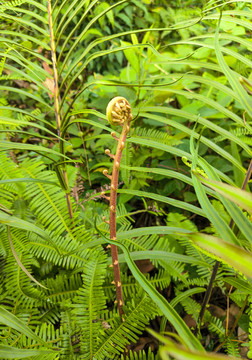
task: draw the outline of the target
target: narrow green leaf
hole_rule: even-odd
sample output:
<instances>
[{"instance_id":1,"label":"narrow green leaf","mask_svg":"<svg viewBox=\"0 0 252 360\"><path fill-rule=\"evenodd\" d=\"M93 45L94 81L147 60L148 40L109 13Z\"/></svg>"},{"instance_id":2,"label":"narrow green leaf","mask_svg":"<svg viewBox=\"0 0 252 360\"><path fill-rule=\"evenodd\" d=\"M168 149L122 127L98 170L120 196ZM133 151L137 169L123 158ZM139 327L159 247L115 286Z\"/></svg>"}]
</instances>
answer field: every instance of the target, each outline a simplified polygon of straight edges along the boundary
<instances>
[{"instance_id":1,"label":"narrow green leaf","mask_svg":"<svg viewBox=\"0 0 252 360\"><path fill-rule=\"evenodd\" d=\"M233 232L223 218L219 216L218 212L215 209L208 198L202 184L196 176L192 176L195 191L199 202L207 217L211 221L219 235L223 237L227 241L236 245L240 245L240 243ZM191 136L190 143L190 148L192 155L193 153L194 159L192 165L192 171L195 173L196 169L197 157L198 159L197 153L194 148L193 140L193 136Z\"/></svg>"},{"instance_id":2,"label":"narrow green leaf","mask_svg":"<svg viewBox=\"0 0 252 360\"><path fill-rule=\"evenodd\" d=\"M252 242L252 236L251 238L252 230L252 226L251 222L248 218L237 205L233 202L228 200L223 196L219 193L218 197L220 201L221 201L231 217L244 235L248 240ZM207 175L211 180L207 179L205 180L208 181L218 181L216 182L220 184L220 186L225 186L226 184L221 183L219 178L212 167L206 162L203 158L199 157L198 162L201 168L205 171ZM232 187L232 191L236 192L236 189L240 191L242 190ZM252 196L250 193L249 192L250 196ZM220 234L221 236L224 234Z\"/></svg>"},{"instance_id":3,"label":"narrow green leaf","mask_svg":"<svg viewBox=\"0 0 252 360\"><path fill-rule=\"evenodd\" d=\"M8 179L0 180L0 184L14 183L23 182L32 182L43 183L51 185L60 187L60 185L58 183L50 181L37 179L31 178L10 178L12 179Z\"/></svg>"},{"instance_id":4,"label":"narrow green leaf","mask_svg":"<svg viewBox=\"0 0 252 360\"><path fill-rule=\"evenodd\" d=\"M3 110L8 110L14 112L20 113L26 115L30 118L35 119L35 120L46 124L50 127L56 130L56 126L47 121L41 117L40 117L36 115L32 112L27 111L19 108L14 107L7 105L9 106L0 106L0 109ZM34 123L30 123L31 125ZM55 132L54 135L55 137ZM13 120L14 122L14 119Z\"/></svg>"},{"instance_id":5,"label":"narrow green leaf","mask_svg":"<svg viewBox=\"0 0 252 360\"><path fill-rule=\"evenodd\" d=\"M197 175L197 176L200 180L202 182L208 186L212 189L224 196L226 198L232 201L246 210L250 213L252 214L252 194L248 192L221 182L219 182L201 177L201 176Z\"/></svg>"},{"instance_id":6,"label":"narrow green leaf","mask_svg":"<svg viewBox=\"0 0 252 360\"><path fill-rule=\"evenodd\" d=\"M188 45L192 45L197 46L201 48L206 48L215 50L214 49L214 45L208 44L207 42L203 42L189 39L190 40L184 40L171 43L169 46L173 46L176 45L176 46L184 44ZM252 64L251 60L248 59L244 56L239 53L232 50L228 48L222 47L220 47L220 50L233 57L237 59L243 63L248 66L251 66Z\"/></svg>"},{"instance_id":7,"label":"narrow green leaf","mask_svg":"<svg viewBox=\"0 0 252 360\"><path fill-rule=\"evenodd\" d=\"M203 136L201 136L200 141L208 147L216 152L217 154L231 162L234 166L236 166L239 170L244 171L243 167L230 153L226 151L220 146L214 143L214 142ZM194 138L198 139L199 135L192 130L182 124L179 123L163 117L158 116L154 114L145 114L141 112L140 115L153 120L157 120L158 121L170 125L168 126L173 126L183 132L189 135L193 135Z\"/></svg>"},{"instance_id":8,"label":"narrow green leaf","mask_svg":"<svg viewBox=\"0 0 252 360\"><path fill-rule=\"evenodd\" d=\"M10 150L11 149L28 150L36 152L43 152L59 156L59 157L63 157L71 161L72 161L70 158L65 155L62 154L49 148L44 147L44 146L28 144L18 143L11 142L9 141L1 140L0 143L0 151Z\"/></svg>"},{"instance_id":9,"label":"narrow green leaf","mask_svg":"<svg viewBox=\"0 0 252 360\"><path fill-rule=\"evenodd\" d=\"M179 254L172 252L160 251L154 250L150 250L152 251L140 251L130 252L130 255L133 261L146 259L154 260L175 261L186 263L188 263L193 266L199 265L198 266L210 267L210 265L206 262L197 259L191 256ZM120 264L122 262L126 262L125 256L122 253L118 256ZM108 258L108 263L111 263L111 258Z\"/></svg>"},{"instance_id":10,"label":"narrow green leaf","mask_svg":"<svg viewBox=\"0 0 252 360\"><path fill-rule=\"evenodd\" d=\"M239 81L235 73L230 69L226 63L222 54L221 49L219 43L219 31L221 20L221 13L220 15L215 35L215 49L217 58L220 65L222 69L234 91L239 97L240 101L242 104L244 108L248 113L251 118L252 116L252 102L251 98L247 93L239 82Z\"/></svg>"},{"instance_id":11,"label":"narrow green leaf","mask_svg":"<svg viewBox=\"0 0 252 360\"><path fill-rule=\"evenodd\" d=\"M21 89L12 87L4 86L0 86L0 90L6 91L15 92L17 93L31 98L39 103L43 104L45 106L51 110L52 110L52 107L46 102L36 96L32 94L27 91L25 91Z\"/></svg>"},{"instance_id":12,"label":"narrow green leaf","mask_svg":"<svg viewBox=\"0 0 252 360\"><path fill-rule=\"evenodd\" d=\"M169 360L172 358L171 357L176 360L237 360L237 358L232 357L223 355L219 355L215 353L206 353L202 351L194 351L189 349L185 349L185 348L178 344L176 344L168 338L154 332L153 330L149 329L148 331L161 342L162 342L166 345L165 346L161 346L159 352L162 360Z\"/></svg>"},{"instance_id":13,"label":"narrow green leaf","mask_svg":"<svg viewBox=\"0 0 252 360\"><path fill-rule=\"evenodd\" d=\"M134 195L136 196L149 198L158 201L168 204L181 209L186 210L204 217L206 216L204 210L198 207L185 202L168 197L152 193L150 193L138 190L124 189L120 189L116 192Z\"/></svg>"},{"instance_id":14,"label":"narrow green leaf","mask_svg":"<svg viewBox=\"0 0 252 360\"><path fill-rule=\"evenodd\" d=\"M197 122L203 125L221 135L225 138L229 139L240 145L251 157L252 153L251 149L244 143L244 142L229 131L217 125L211 121L204 118L198 115L192 114L183 110L179 109L175 109L171 107L151 106L146 106L141 108L141 112L150 112L154 113L156 112L166 114L173 115L187 119L193 122ZM178 128L180 131L180 124L177 122L170 119L168 120L166 116L167 123L175 128Z\"/></svg>"},{"instance_id":15,"label":"narrow green leaf","mask_svg":"<svg viewBox=\"0 0 252 360\"><path fill-rule=\"evenodd\" d=\"M170 304L174 307L180 302L188 297L198 293L205 292L206 290L205 288L197 287L184 291L171 300ZM208 265L209 267L209 264Z\"/></svg>"},{"instance_id":16,"label":"narrow green leaf","mask_svg":"<svg viewBox=\"0 0 252 360\"><path fill-rule=\"evenodd\" d=\"M43 36L44 35L46 39L49 35L48 32L41 27L42 26L36 25L33 21L25 20L25 17L20 17L16 16L1 12L1 17L9 20L13 22L14 23L18 24L20 23L22 27L22 23L25 27L31 28L32 30L40 32Z\"/></svg>"},{"instance_id":17,"label":"narrow green leaf","mask_svg":"<svg viewBox=\"0 0 252 360\"><path fill-rule=\"evenodd\" d=\"M7 230L8 234L8 238L10 245L12 253L17 262L18 265L29 278L38 285L43 288L47 289L47 287L46 287L37 281L28 271L22 263L19 258L15 250L12 240L10 230L8 225Z\"/></svg>"},{"instance_id":18,"label":"narrow green leaf","mask_svg":"<svg viewBox=\"0 0 252 360\"><path fill-rule=\"evenodd\" d=\"M50 238L44 230L38 227L30 222L23 220L17 217L11 215L7 215L6 213L0 211L0 223L1 223L8 226L25 230L33 232L45 239L51 242L51 240Z\"/></svg>"},{"instance_id":19,"label":"narrow green leaf","mask_svg":"<svg viewBox=\"0 0 252 360\"><path fill-rule=\"evenodd\" d=\"M243 291L245 294L249 294L252 295L252 284L247 282L244 280L238 278L230 277L224 277L223 280L227 283L233 286L239 290L239 291Z\"/></svg>"},{"instance_id":20,"label":"narrow green leaf","mask_svg":"<svg viewBox=\"0 0 252 360\"><path fill-rule=\"evenodd\" d=\"M56 357L57 353L58 352L46 350L32 349L21 349L6 345L0 345L0 358L3 359L15 359L32 358L36 356L43 356L43 359L45 359L46 355L50 355L54 353Z\"/></svg>"},{"instance_id":21,"label":"narrow green leaf","mask_svg":"<svg viewBox=\"0 0 252 360\"><path fill-rule=\"evenodd\" d=\"M96 16L93 17L91 21L89 21L85 27L80 33L69 50L68 49L67 55L64 60L62 66L61 70L59 74L59 77L63 69L69 58L72 54L74 50L80 42L83 39L89 28L91 28L93 24L103 16L109 11L118 6L128 1L129 0L121 0L111 6L100 13ZM78 23L72 30L68 35L61 49L61 51L58 58L60 61L61 55L62 57L63 52L69 41L69 40L73 34L83 22L82 21L84 17L89 11L98 1L99 0L93 0L93 1L86 10ZM80 59L77 61L81 61Z\"/></svg>"},{"instance_id":22,"label":"narrow green leaf","mask_svg":"<svg viewBox=\"0 0 252 360\"><path fill-rule=\"evenodd\" d=\"M42 344L47 345L45 341L43 340L38 336L22 321L17 317L11 313L1 306L0 307L0 323L1 323L18 331L22 334L24 334L28 337L36 341L40 344Z\"/></svg>"},{"instance_id":23,"label":"narrow green leaf","mask_svg":"<svg viewBox=\"0 0 252 360\"><path fill-rule=\"evenodd\" d=\"M243 273L248 277L252 278L252 266L251 268L252 260L252 254L235 245L229 243L219 238L209 235L201 233L196 233L192 234L187 235L195 244L204 249L216 255L225 261L230 265Z\"/></svg>"},{"instance_id":24,"label":"narrow green leaf","mask_svg":"<svg viewBox=\"0 0 252 360\"><path fill-rule=\"evenodd\" d=\"M43 126L40 125L31 121L22 120L9 118L10 117L0 116L0 124L3 124L13 126L22 126L27 127L25 126L34 127L40 129L50 134L54 137L56 137L62 141L66 142L67 141L62 138L61 138L57 135L48 129ZM9 132L13 132L13 130L12 129L8 129ZM34 134L33 135L34 137ZM36 135L37 137L37 134Z\"/></svg>"},{"instance_id":25,"label":"narrow green leaf","mask_svg":"<svg viewBox=\"0 0 252 360\"><path fill-rule=\"evenodd\" d=\"M47 19L41 16L37 13L33 11L28 10L22 7L20 7L19 6L18 11L20 14L20 16L22 12L23 13L29 15L28 17L30 17L36 19L35 23L37 23L37 21L41 21L43 23L47 25L48 23ZM16 7L10 6L7 5L7 9L12 11L15 12L17 11Z\"/></svg>"}]
</instances>

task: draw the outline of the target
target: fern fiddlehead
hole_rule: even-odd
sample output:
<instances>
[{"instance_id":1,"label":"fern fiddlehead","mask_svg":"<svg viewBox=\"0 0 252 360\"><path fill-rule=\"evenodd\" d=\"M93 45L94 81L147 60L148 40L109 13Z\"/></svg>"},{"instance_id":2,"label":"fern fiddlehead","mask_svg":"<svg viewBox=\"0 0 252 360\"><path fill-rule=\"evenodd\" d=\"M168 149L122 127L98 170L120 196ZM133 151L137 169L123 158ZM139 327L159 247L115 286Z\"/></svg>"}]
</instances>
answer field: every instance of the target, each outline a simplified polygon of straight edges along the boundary
<instances>
[{"instance_id":1,"label":"fern fiddlehead","mask_svg":"<svg viewBox=\"0 0 252 360\"><path fill-rule=\"evenodd\" d=\"M120 138L117 138L115 132L111 133L112 137L116 139L118 143L115 155L112 155L110 150L106 148L105 153L109 156L114 160L113 165L112 175L108 175L108 171L104 170L103 174L111 180L111 189L110 196L106 198L105 193L101 193L109 202L110 215L109 219L110 233L110 239L117 241L116 232L116 210L117 194L119 171L122 154L123 148L124 150L127 135L130 129L130 125L132 118L131 108L128 102L125 98L121 97L114 97L109 103L107 107L106 113L108 121L112 125L119 125L123 126ZM120 271L118 259L117 245L111 245L111 251L115 282L116 290L116 296L118 305L119 313L122 317L123 312L122 308L123 304L122 290L121 285Z\"/></svg>"}]
</instances>

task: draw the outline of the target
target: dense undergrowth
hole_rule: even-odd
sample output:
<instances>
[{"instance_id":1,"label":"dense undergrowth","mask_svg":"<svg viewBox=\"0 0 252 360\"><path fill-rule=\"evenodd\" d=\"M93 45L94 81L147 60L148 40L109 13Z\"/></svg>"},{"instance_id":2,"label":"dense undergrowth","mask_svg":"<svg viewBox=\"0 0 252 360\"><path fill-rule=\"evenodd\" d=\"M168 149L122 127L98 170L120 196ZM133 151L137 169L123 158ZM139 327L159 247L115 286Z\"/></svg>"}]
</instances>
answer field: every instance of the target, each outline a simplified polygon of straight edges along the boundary
<instances>
[{"instance_id":1,"label":"dense undergrowth","mask_svg":"<svg viewBox=\"0 0 252 360\"><path fill-rule=\"evenodd\" d=\"M222 359L226 356L252 358L252 288L251 249L252 241L250 177L252 171L251 152L252 79L251 70L251 1L179 1L123 0L119 1L63 0L14 0L0 2L0 270L0 359L7 359L199 359ZM115 96L125 97L132 108L133 119L123 147L118 184L116 221L117 240L109 237L111 223L108 197L113 188L106 176L112 173L113 160L107 154L115 154L121 128L107 123L106 114L107 103ZM110 245L118 245L123 301L123 316L119 316L111 262Z\"/></svg>"}]
</instances>

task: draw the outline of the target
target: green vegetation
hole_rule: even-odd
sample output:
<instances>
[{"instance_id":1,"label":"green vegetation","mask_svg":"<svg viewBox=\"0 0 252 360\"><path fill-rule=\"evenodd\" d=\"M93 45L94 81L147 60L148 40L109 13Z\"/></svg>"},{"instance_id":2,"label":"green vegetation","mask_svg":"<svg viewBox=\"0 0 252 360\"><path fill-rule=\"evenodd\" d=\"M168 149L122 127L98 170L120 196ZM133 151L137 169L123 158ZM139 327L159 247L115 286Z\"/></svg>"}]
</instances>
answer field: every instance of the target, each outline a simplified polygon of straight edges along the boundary
<instances>
[{"instance_id":1,"label":"green vegetation","mask_svg":"<svg viewBox=\"0 0 252 360\"><path fill-rule=\"evenodd\" d=\"M0 37L0 359L92 359L96 360L117 359L138 360L201 359L252 358L252 204L251 185L252 85L251 61L252 1L248 1L140 0L103 1L95 0L1 0L0 5L1 28ZM119 96L113 103L117 107L109 110L109 123L106 117L106 108L110 100ZM128 115L124 124L121 115Z\"/></svg>"}]
</instances>

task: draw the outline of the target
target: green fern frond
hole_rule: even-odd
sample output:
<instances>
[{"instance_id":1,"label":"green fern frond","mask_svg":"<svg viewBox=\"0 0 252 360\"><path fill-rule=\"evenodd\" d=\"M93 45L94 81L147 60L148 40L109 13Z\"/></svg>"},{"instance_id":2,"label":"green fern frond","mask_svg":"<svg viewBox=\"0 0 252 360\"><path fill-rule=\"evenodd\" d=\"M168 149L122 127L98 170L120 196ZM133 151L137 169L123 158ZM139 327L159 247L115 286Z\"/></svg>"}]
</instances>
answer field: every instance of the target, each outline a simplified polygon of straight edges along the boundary
<instances>
[{"instance_id":1,"label":"green fern frond","mask_svg":"<svg viewBox=\"0 0 252 360\"><path fill-rule=\"evenodd\" d=\"M48 230L55 231L55 235L61 235L66 231L74 239L72 232L71 220L69 217L64 194L61 189L57 189L53 186L37 183L31 183L26 186L25 198L29 201L31 209L35 213L42 224L46 226ZM45 180L51 179L49 181L57 182L56 176L53 172L45 170L45 166L42 162L38 163L33 160L33 163L23 164L24 172L31 178L41 177L39 178Z\"/></svg>"},{"instance_id":2,"label":"green fern frond","mask_svg":"<svg viewBox=\"0 0 252 360\"><path fill-rule=\"evenodd\" d=\"M70 276L64 275L65 274L61 274L59 275L58 275L54 278L47 278L46 281L46 287L50 290L46 290L45 297L47 302L49 302L53 304L63 303L69 299L71 299L75 296L77 291L82 285L82 280L80 275L78 274L74 274Z\"/></svg>"},{"instance_id":3,"label":"green fern frond","mask_svg":"<svg viewBox=\"0 0 252 360\"><path fill-rule=\"evenodd\" d=\"M237 289L230 294L230 299L240 307L241 307L245 300L247 295L243 290Z\"/></svg>"},{"instance_id":4,"label":"green fern frond","mask_svg":"<svg viewBox=\"0 0 252 360\"><path fill-rule=\"evenodd\" d=\"M233 129L231 129L229 130L231 134L232 134L239 138L246 143L246 144L251 145L251 136L252 134L250 129L245 127L237 127ZM218 142L220 142L226 139L226 138L222 136L217 136L214 141L217 143Z\"/></svg>"},{"instance_id":5,"label":"green fern frond","mask_svg":"<svg viewBox=\"0 0 252 360\"><path fill-rule=\"evenodd\" d=\"M125 246L129 248L130 251L139 251L154 250L171 251L167 235L162 237L156 234L152 234L150 235L144 235L136 236L133 238L128 239L126 234L124 238L120 239ZM184 264L173 261L167 258L167 260L151 260L155 266L160 266L167 271L176 279L178 278L186 283L186 275L182 275L184 268Z\"/></svg>"},{"instance_id":6,"label":"green fern frond","mask_svg":"<svg viewBox=\"0 0 252 360\"><path fill-rule=\"evenodd\" d=\"M212 322L208 325L208 327L209 331L219 335L220 340L224 339L225 335L225 328L224 328L222 320L218 318L212 316L210 321Z\"/></svg>"},{"instance_id":7,"label":"green fern frond","mask_svg":"<svg viewBox=\"0 0 252 360\"><path fill-rule=\"evenodd\" d=\"M79 357L79 347L78 340L76 343L76 337L78 338L79 334L79 330L76 326L76 324L72 316L70 309L64 309L66 310L61 313L61 326L62 330L61 337L62 339L60 345L63 360L74 359L78 359Z\"/></svg>"},{"instance_id":8,"label":"green fern frond","mask_svg":"<svg viewBox=\"0 0 252 360\"><path fill-rule=\"evenodd\" d=\"M48 307L46 303L43 303L43 307L40 314L39 321L42 325L41 326L45 325L43 324L50 326L48 325L52 325L54 326L60 322L60 318L61 314L60 307L56 305L53 307L52 307L49 305Z\"/></svg>"},{"instance_id":9,"label":"green fern frond","mask_svg":"<svg viewBox=\"0 0 252 360\"><path fill-rule=\"evenodd\" d=\"M6 262L3 274L1 275L4 277L5 295L13 297L17 301L24 306L28 308L34 307L35 305L39 303L44 296L42 291L41 291L34 286L30 279L23 271L16 262L16 261L12 254L6 258ZM18 254L20 260L29 273L32 274L32 266L37 265L37 263L31 255L26 253L21 253L23 254Z\"/></svg>"},{"instance_id":10,"label":"green fern frond","mask_svg":"<svg viewBox=\"0 0 252 360\"><path fill-rule=\"evenodd\" d=\"M132 224L133 220L129 215L127 210L123 204L119 204L117 207L116 215L117 231L120 232L126 231L130 229ZM104 231L105 230L109 230L109 226L105 226L109 224L104 223L103 217L105 216L106 219L109 219L109 209L107 208L106 210L102 212L102 214L96 217L97 224L103 224ZM92 221L93 223L93 218Z\"/></svg>"},{"instance_id":11,"label":"green fern frond","mask_svg":"<svg viewBox=\"0 0 252 360\"><path fill-rule=\"evenodd\" d=\"M133 296L139 292L140 288L139 284L136 282L135 278L124 273L122 273L121 276L122 287L123 295L124 299L129 299ZM171 277L169 272L162 269L152 277L147 273L146 277L151 284L157 288L161 290L169 286ZM103 288L106 295L109 300L113 300L115 297L115 286L110 282L113 280L113 276L112 272L107 274L107 278Z\"/></svg>"},{"instance_id":12,"label":"green fern frond","mask_svg":"<svg viewBox=\"0 0 252 360\"><path fill-rule=\"evenodd\" d=\"M9 104L6 98L0 98L0 116L7 117L11 118L12 114L12 111L8 108ZM1 128L2 130L2 125Z\"/></svg>"},{"instance_id":13,"label":"green fern frond","mask_svg":"<svg viewBox=\"0 0 252 360\"><path fill-rule=\"evenodd\" d=\"M40 113L41 115L41 110L39 108L35 108L37 109L32 110L30 114L30 115L19 113L17 113L17 117L19 120L23 120L28 122L33 121L34 121L34 117L33 116L39 117Z\"/></svg>"},{"instance_id":14,"label":"green fern frond","mask_svg":"<svg viewBox=\"0 0 252 360\"><path fill-rule=\"evenodd\" d=\"M147 354L145 351L141 350L139 352L135 352L131 350L129 352L125 357L125 355L121 355L121 360L158 360L159 358L159 356L154 354L149 347Z\"/></svg>"},{"instance_id":15,"label":"green fern frond","mask_svg":"<svg viewBox=\"0 0 252 360\"><path fill-rule=\"evenodd\" d=\"M150 140L155 140L161 143L169 145L179 145L180 143L181 142L177 140L173 137L175 136L170 135L166 132L165 131L157 130L154 128L150 128L152 129L142 127L138 127L134 129L134 136L137 137L144 138Z\"/></svg>"},{"instance_id":16,"label":"green fern frond","mask_svg":"<svg viewBox=\"0 0 252 360\"><path fill-rule=\"evenodd\" d=\"M19 6L26 2L26 0L3 0L1 1L0 12L10 8L10 7L14 7Z\"/></svg>"},{"instance_id":17,"label":"green fern frond","mask_svg":"<svg viewBox=\"0 0 252 360\"><path fill-rule=\"evenodd\" d=\"M196 322L197 321L199 313L201 308L200 304L199 304L194 300L192 298L188 297L188 298L182 300L181 303L187 313L187 314L192 315L193 319L194 318Z\"/></svg>"},{"instance_id":18,"label":"green fern frond","mask_svg":"<svg viewBox=\"0 0 252 360\"><path fill-rule=\"evenodd\" d=\"M2 75L0 80L4 81L9 80L18 80L27 81L25 77L21 78L23 77L20 77L20 75L13 74L9 74L7 75Z\"/></svg>"},{"instance_id":19,"label":"green fern frond","mask_svg":"<svg viewBox=\"0 0 252 360\"><path fill-rule=\"evenodd\" d=\"M189 285L195 285L201 287L208 285L209 281L210 280L206 279L197 277L195 278L188 278L187 281ZM179 288L185 287L184 286L184 284L181 284Z\"/></svg>"},{"instance_id":20,"label":"green fern frond","mask_svg":"<svg viewBox=\"0 0 252 360\"><path fill-rule=\"evenodd\" d=\"M104 294L102 286L104 281L107 267L107 257L102 253L100 253L86 264L83 270L83 285L77 292L77 294L73 301L73 305L74 307L72 311L74 318L81 331L81 351L83 359L89 359L93 358L96 349L98 345L99 334L103 328L101 320L98 315L106 309L106 298Z\"/></svg>"},{"instance_id":21,"label":"green fern frond","mask_svg":"<svg viewBox=\"0 0 252 360\"><path fill-rule=\"evenodd\" d=\"M250 136L251 137L247 136L240 136L240 139L246 144L250 146L252 146L252 137Z\"/></svg>"},{"instance_id":22,"label":"green fern frond","mask_svg":"<svg viewBox=\"0 0 252 360\"><path fill-rule=\"evenodd\" d=\"M234 341L230 340L232 339L228 339L224 342L226 343L222 346L227 350L227 354L230 356L236 357L238 358L240 357L239 344L238 342Z\"/></svg>"},{"instance_id":23,"label":"green fern frond","mask_svg":"<svg viewBox=\"0 0 252 360\"><path fill-rule=\"evenodd\" d=\"M11 161L10 157L6 154L2 152L1 154L0 152L0 180L9 180L17 178L22 177L22 173L18 165ZM1 197L1 204L11 208L17 196L22 194L22 193L24 189L24 184L20 183L9 182L4 184L0 184L0 191L5 192L7 192L6 196ZM4 199L6 199L6 203L3 203Z\"/></svg>"},{"instance_id":24,"label":"green fern frond","mask_svg":"<svg viewBox=\"0 0 252 360\"><path fill-rule=\"evenodd\" d=\"M129 187L130 175L130 171L127 167L129 167L131 164L132 152L132 144L131 144L127 142L125 145L125 147L123 152L121 161L121 165L124 165L125 167L122 167L120 172L121 174L122 181L124 182L127 187Z\"/></svg>"},{"instance_id":25,"label":"green fern frond","mask_svg":"<svg viewBox=\"0 0 252 360\"><path fill-rule=\"evenodd\" d=\"M87 249L79 250L80 244L76 242L72 241L67 237L60 236L56 236L54 232L49 232L48 234L53 240L54 246L42 239L31 233L30 236L29 251L33 254L38 258L42 258L44 261L49 262L55 265L63 267L67 269L72 269L76 267L81 267L85 265L87 260L92 256L93 252ZM86 239L90 240L89 234L87 234Z\"/></svg>"},{"instance_id":26,"label":"green fern frond","mask_svg":"<svg viewBox=\"0 0 252 360\"><path fill-rule=\"evenodd\" d=\"M2 75L6 59L6 56L2 56L1 60L0 61L0 80L4 79L3 78L3 75ZM4 52L6 55L9 51L9 48L7 48Z\"/></svg>"},{"instance_id":27,"label":"green fern frond","mask_svg":"<svg viewBox=\"0 0 252 360\"><path fill-rule=\"evenodd\" d=\"M64 240L67 242L71 239L72 241L77 242L77 235L79 241L86 241L87 233L83 226L77 226L78 220L77 221L78 213L76 212L73 219L70 218L64 192L60 187L56 187L52 185L41 183L32 182L27 184L24 196L26 200L29 201L29 205L32 212L36 213L37 218L45 227L49 231L53 231L55 236L67 233L69 240ZM43 163L36 160L29 160L22 163L22 170L25 177L34 178L34 179L38 178L42 180L49 180L55 183L59 182L58 181L55 173L51 171L45 170L45 166ZM73 198L71 200L74 205Z\"/></svg>"},{"instance_id":28,"label":"green fern frond","mask_svg":"<svg viewBox=\"0 0 252 360\"><path fill-rule=\"evenodd\" d=\"M102 360L107 357L109 358L118 356L122 352L124 351L125 346L131 342L136 342L139 336L145 328L151 318L152 319L157 313L157 309L149 297L144 293L141 298L137 302L137 299L134 299L131 304L127 304L124 308L124 321L119 318L115 318L111 324L111 328L105 331L105 334L100 336L99 342L95 351L94 356L97 360Z\"/></svg>"}]
</instances>

